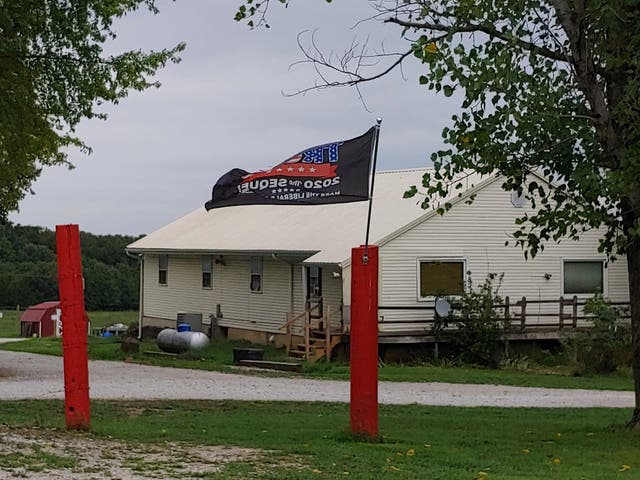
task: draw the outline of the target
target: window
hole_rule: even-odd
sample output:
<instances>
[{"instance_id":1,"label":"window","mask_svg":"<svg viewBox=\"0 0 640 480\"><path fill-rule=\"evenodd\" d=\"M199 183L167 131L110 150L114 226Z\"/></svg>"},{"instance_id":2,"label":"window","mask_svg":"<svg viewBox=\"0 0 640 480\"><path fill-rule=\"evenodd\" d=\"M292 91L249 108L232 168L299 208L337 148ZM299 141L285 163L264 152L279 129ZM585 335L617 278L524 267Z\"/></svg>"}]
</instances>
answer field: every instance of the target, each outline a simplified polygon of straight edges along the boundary
<instances>
[{"instance_id":1,"label":"window","mask_svg":"<svg viewBox=\"0 0 640 480\"><path fill-rule=\"evenodd\" d=\"M262 257L250 257L250 291L254 293L262 293L262 281L263 265L263 261Z\"/></svg>"},{"instance_id":2,"label":"window","mask_svg":"<svg viewBox=\"0 0 640 480\"><path fill-rule=\"evenodd\" d=\"M202 256L202 288L212 288L213 261L213 256Z\"/></svg>"},{"instance_id":3,"label":"window","mask_svg":"<svg viewBox=\"0 0 640 480\"><path fill-rule=\"evenodd\" d=\"M565 260L563 267L564 272L563 285L564 287L563 294L591 295L597 292L604 293L604 265L602 260Z\"/></svg>"},{"instance_id":4,"label":"window","mask_svg":"<svg viewBox=\"0 0 640 480\"><path fill-rule=\"evenodd\" d=\"M158 280L159 284L163 285L167 285L168 261L168 255L159 255L158 260Z\"/></svg>"},{"instance_id":5,"label":"window","mask_svg":"<svg viewBox=\"0 0 640 480\"><path fill-rule=\"evenodd\" d=\"M322 303L322 268L317 266L306 266L307 302L310 309L312 309L311 316L315 318L322 318L323 314Z\"/></svg>"},{"instance_id":6,"label":"window","mask_svg":"<svg viewBox=\"0 0 640 480\"><path fill-rule=\"evenodd\" d=\"M419 294L420 298L451 295L461 295L464 291L464 261L460 260L419 260Z\"/></svg>"}]
</instances>

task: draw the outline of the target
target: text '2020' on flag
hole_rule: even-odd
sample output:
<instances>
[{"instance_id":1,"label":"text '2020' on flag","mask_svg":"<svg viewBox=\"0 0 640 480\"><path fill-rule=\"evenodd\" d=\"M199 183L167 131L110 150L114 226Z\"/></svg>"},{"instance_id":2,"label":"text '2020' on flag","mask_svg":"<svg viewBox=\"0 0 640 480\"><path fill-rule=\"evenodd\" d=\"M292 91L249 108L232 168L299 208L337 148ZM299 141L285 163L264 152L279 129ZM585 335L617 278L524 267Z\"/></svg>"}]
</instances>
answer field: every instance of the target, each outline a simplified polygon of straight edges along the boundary
<instances>
[{"instance_id":1,"label":"text '2020' on flag","mask_svg":"<svg viewBox=\"0 0 640 480\"><path fill-rule=\"evenodd\" d=\"M321 145L304 150L272 168L268 170L251 173L241 169L233 169L220 178L213 188L212 199L204 205L207 210L228 206L257 204L308 205L364 201L369 199L369 171L373 145L376 140L376 128L373 127L363 135L353 139Z\"/></svg>"}]
</instances>

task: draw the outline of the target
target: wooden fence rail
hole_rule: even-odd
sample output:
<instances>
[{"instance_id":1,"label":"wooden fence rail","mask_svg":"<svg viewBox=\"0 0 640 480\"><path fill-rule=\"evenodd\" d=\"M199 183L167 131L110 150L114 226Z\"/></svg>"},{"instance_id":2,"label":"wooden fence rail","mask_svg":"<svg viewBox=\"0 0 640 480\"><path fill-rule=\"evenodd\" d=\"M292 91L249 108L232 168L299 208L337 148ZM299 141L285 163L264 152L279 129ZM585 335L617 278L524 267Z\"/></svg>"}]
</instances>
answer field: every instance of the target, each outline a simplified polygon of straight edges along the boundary
<instances>
[{"instance_id":1,"label":"wooden fence rail","mask_svg":"<svg viewBox=\"0 0 640 480\"><path fill-rule=\"evenodd\" d=\"M514 302L507 296L502 304L494 304L493 308L503 318L510 331L523 333L531 331L553 330L560 331L570 328L575 329L583 326L588 327L594 316L585 313L583 308L587 303L588 299L575 296L552 299L528 299L524 297ZM412 330L425 332L433 330L434 321L436 316L434 305L396 306L379 306L379 326L387 328L395 326L398 331ZM621 319L630 319L630 302L610 301L609 304L619 310ZM397 319L392 312L404 312L417 311L425 312L424 318L415 319ZM453 302L451 306L454 312L461 307Z\"/></svg>"}]
</instances>

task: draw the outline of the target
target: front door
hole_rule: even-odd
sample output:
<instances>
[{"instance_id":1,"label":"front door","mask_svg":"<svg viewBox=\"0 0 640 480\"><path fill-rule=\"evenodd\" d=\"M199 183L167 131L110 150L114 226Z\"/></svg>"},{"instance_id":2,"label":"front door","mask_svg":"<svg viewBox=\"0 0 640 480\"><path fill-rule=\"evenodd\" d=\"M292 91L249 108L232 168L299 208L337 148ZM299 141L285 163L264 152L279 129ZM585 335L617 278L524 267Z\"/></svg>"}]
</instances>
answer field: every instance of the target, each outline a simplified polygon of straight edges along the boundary
<instances>
[{"instance_id":1,"label":"front door","mask_svg":"<svg viewBox=\"0 0 640 480\"><path fill-rule=\"evenodd\" d=\"M306 300L308 306L311 310L311 317L320 318L323 316L322 303L322 268L317 266L308 266L306 269L307 296Z\"/></svg>"}]
</instances>

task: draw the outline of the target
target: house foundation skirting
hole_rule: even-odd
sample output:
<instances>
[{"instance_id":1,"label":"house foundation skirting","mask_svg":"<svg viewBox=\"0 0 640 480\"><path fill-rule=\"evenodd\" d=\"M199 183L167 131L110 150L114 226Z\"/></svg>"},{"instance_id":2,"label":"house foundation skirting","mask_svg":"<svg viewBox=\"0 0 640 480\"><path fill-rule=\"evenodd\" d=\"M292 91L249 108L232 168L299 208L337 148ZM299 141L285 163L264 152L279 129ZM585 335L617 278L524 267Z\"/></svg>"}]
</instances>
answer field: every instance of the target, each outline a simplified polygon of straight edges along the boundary
<instances>
[{"instance_id":1,"label":"house foundation skirting","mask_svg":"<svg viewBox=\"0 0 640 480\"><path fill-rule=\"evenodd\" d=\"M272 332L249 329L243 329L234 327L216 326L213 333L214 338L224 337L230 340L247 341L256 344L266 345L271 344L277 347L284 347L288 340L286 332ZM176 320L149 316L144 316L142 320L144 328L154 327L157 328L176 328ZM305 339L301 336L293 335L293 342L298 342L303 343ZM205 324L202 329L209 333L209 325Z\"/></svg>"},{"instance_id":2,"label":"house foundation skirting","mask_svg":"<svg viewBox=\"0 0 640 480\"><path fill-rule=\"evenodd\" d=\"M252 343L262 345L271 344L278 348L286 346L288 339L286 333L277 333L253 330L243 329L231 327L219 327L226 330L226 337L230 340L235 340L248 341ZM304 337L293 335L293 343L304 343Z\"/></svg>"}]
</instances>

